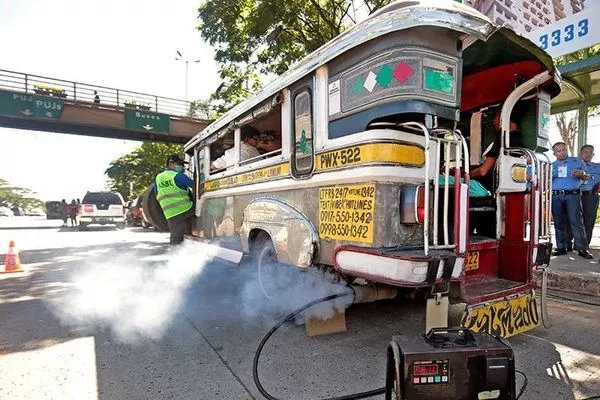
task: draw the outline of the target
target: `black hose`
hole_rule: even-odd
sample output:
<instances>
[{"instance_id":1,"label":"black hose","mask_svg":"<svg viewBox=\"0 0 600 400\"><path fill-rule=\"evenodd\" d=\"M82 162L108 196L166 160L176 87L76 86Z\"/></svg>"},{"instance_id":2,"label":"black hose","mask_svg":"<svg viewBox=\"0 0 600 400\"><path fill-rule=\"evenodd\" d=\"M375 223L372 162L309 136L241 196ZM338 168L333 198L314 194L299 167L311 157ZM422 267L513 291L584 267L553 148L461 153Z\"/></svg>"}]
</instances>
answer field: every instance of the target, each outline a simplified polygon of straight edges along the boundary
<instances>
[{"instance_id":1,"label":"black hose","mask_svg":"<svg viewBox=\"0 0 600 400\"><path fill-rule=\"evenodd\" d=\"M554 299L563 300L572 302L579 303L592 306L600 307L600 303L596 302L590 302L582 300L579 300L571 297L558 295L553 293L548 293L547 296Z\"/></svg>"},{"instance_id":2,"label":"black hose","mask_svg":"<svg viewBox=\"0 0 600 400\"><path fill-rule=\"evenodd\" d=\"M517 400L522 396L526 389L528 384L528 379L526 375L522 371L516 370L515 370L516 372L523 376L524 380L523 384L517 396L516 397Z\"/></svg>"},{"instance_id":3,"label":"black hose","mask_svg":"<svg viewBox=\"0 0 600 400\"><path fill-rule=\"evenodd\" d=\"M258 369L259 357L268 339L285 323L291 320L300 313L308 308L320 303L342 297L348 296L353 293L338 293L314 300L306 304L288 315L274 326L270 330L262 339L255 353L253 364L253 378L256 386L259 391L266 399L273 400L281 400L268 393L259 380ZM323 400L351 400L367 398L382 394L385 394L385 387L374 390L341 396L322 399Z\"/></svg>"}]
</instances>

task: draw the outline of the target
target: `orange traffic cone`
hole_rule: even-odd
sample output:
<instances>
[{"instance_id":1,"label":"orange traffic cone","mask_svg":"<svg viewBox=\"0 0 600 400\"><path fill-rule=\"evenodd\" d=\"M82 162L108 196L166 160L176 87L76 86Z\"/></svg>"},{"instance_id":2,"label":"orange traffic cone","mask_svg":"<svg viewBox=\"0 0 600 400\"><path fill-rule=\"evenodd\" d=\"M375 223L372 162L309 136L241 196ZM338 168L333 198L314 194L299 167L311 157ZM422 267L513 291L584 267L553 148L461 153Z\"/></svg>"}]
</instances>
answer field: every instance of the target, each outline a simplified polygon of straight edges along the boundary
<instances>
[{"instance_id":1,"label":"orange traffic cone","mask_svg":"<svg viewBox=\"0 0 600 400\"><path fill-rule=\"evenodd\" d=\"M6 273L15 272L19 272L23 271L18 252L16 248L15 241L10 240L9 244L9 248L5 258L4 271L0 271Z\"/></svg>"}]
</instances>

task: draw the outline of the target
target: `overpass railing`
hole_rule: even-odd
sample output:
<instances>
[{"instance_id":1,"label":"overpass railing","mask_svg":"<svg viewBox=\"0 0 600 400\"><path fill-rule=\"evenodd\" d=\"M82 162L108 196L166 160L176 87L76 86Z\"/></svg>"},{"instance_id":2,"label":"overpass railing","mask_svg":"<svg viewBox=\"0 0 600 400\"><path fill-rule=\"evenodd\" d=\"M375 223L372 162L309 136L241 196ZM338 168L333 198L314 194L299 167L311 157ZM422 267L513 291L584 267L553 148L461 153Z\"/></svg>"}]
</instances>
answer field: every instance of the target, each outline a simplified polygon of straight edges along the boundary
<instances>
[{"instance_id":1,"label":"overpass railing","mask_svg":"<svg viewBox=\"0 0 600 400\"><path fill-rule=\"evenodd\" d=\"M0 70L0 90L6 90L30 94L37 94L63 98L67 103L81 104L100 107L129 108L152 111L175 116L197 118L206 118L206 115L202 115L200 110L195 110L192 102L136 92L76 82L5 70Z\"/></svg>"}]
</instances>

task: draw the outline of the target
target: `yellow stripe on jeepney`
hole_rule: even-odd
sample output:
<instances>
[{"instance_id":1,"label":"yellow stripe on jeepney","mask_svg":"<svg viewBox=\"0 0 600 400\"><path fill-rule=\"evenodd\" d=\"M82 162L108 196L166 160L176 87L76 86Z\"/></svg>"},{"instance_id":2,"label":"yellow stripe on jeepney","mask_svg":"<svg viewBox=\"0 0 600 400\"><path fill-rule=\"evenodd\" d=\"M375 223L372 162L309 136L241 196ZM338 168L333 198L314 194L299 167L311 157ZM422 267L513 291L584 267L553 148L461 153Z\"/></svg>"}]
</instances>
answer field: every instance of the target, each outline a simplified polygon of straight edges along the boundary
<instances>
[{"instance_id":1,"label":"yellow stripe on jeepney","mask_svg":"<svg viewBox=\"0 0 600 400\"><path fill-rule=\"evenodd\" d=\"M372 143L353 146L318 154L316 156L316 171L334 169L350 166L376 162L383 163L391 163L414 167L419 167L424 165L425 159L425 153L423 148L417 145L394 143Z\"/></svg>"},{"instance_id":2,"label":"yellow stripe on jeepney","mask_svg":"<svg viewBox=\"0 0 600 400\"><path fill-rule=\"evenodd\" d=\"M425 161L425 154L423 148L417 145L394 143L372 143L346 147L339 149L316 154L316 171L321 172L351 166L356 166L371 163L390 163L413 167L423 166ZM289 175L289 162L280 164L228 177L207 181L204 189L208 191L239 185L262 182Z\"/></svg>"},{"instance_id":3,"label":"yellow stripe on jeepney","mask_svg":"<svg viewBox=\"0 0 600 400\"><path fill-rule=\"evenodd\" d=\"M205 187L207 191L233 186L266 181L275 178L289 175L289 163L285 163L264 168L257 170L215 180L207 181Z\"/></svg>"}]
</instances>

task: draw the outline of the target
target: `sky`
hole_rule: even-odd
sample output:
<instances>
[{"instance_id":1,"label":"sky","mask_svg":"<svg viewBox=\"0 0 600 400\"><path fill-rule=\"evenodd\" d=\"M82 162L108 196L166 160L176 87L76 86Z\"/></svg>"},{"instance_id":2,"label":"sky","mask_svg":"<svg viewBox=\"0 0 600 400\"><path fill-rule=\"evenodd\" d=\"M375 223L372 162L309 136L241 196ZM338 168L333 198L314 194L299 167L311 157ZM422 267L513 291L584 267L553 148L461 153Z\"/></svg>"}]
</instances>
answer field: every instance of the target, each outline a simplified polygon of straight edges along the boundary
<instances>
[{"instance_id":1,"label":"sky","mask_svg":"<svg viewBox=\"0 0 600 400\"><path fill-rule=\"evenodd\" d=\"M178 49L188 61L200 59L200 63L189 63L188 83L189 99L206 98L219 84L213 50L202 41L197 30L197 9L203 0L104 0L100 1L80 0L0 0L0 69L8 70L181 99L185 99L185 64L174 59ZM0 158L0 176L14 185L31 189L43 200L82 198L87 190L97 190L106 188L105 171L111 161L133 150L142 142L0 128L2 154ZM595 147L600 149L600 122L590 122L589 134ZM553 123L552 140L560 138Z\"/></svg>"},{"instance_id":2,"label":"sky","mask_svg":"<svg viewBox=\"0 0 600 400\"><path fill-rule=\"evenodd\" d=\"M214 54L210 46L203 42L198 31L197 9L203 0L104 0L100 1L78 0L0 0L0 69L20 72L185 100L185 63L174 60L178 49L188 61L200 59L200 63L189 63L188 82L189 100L206 98L219 84L216 65L213 60ZM12 184L33 190L44 200L82 198L87 190L105 189L106 185L105 171L111 161L133 150L142 142L0 128L1 149L0 164L0 176Z\"/></svg>"}]
</instances>

